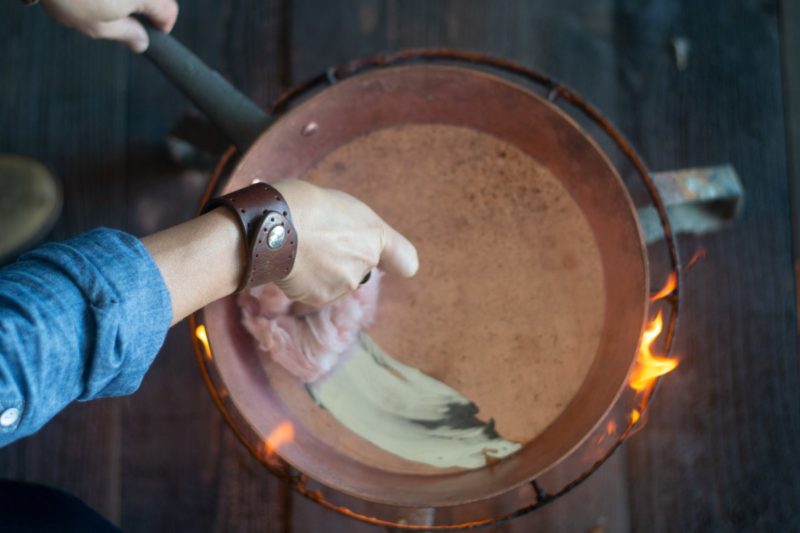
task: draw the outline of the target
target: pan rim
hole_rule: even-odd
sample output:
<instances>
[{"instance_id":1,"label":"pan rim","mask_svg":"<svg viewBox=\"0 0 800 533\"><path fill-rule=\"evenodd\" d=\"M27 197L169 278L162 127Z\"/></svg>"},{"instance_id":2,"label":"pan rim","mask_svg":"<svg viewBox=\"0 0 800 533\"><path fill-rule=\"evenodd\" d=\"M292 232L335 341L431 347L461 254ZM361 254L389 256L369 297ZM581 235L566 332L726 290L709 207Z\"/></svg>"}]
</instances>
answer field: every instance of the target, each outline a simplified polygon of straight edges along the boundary
<instances>
[{"instance_id":1,"label":"pan rim","mask_svg":"<svg viewBox=\"0 0 800 533\"><path fill-rule=\"evenodd\" d=\"M461 71L473 76L485 77L501 83L516 91L520 91L533 98L563 119L580 135L589 142L594 153L599 156L617 183L634 223L635 232L638 238L637 248L640 252L641 260L636 266L641 265L643 276L641 321L637 339L638 346L647 316L649 289L649 278L648 257L642 233L632 200L617 170L593 137L584 131L576 121L561 109L524 86L485 72L481 70L457 66L427 65L403 65L390 67L373 72L357 74L336 84L340 85L357 80L364 80L365 76L385 74L386 71L429 69L439 71ZM544 469L527 474L525 479L499 489L455 502L449 499L431 503L429 498L424 504L419 502L400 502L384 499L360 492L348 490L333 483L328 483L317 475L306 474L332 489L366 501L389 505L407 505L433 507L462 504L489 499L508 492L538 477L558 464L584 442L604 419L625 389L636 353L635 347L629 358L630 362L624 377L619 383L611 401L607 403L603 414L595 420L593 425L567 450L562 453ZM309 97L291 111L299 109L325 94L324 90ZM442 477L461 476L467 473L485 470L482 468L433 477ZM253 149L244 154L231 176L235 176ZM281 454L283 460L304 474L307 470L298 466L289 458ZM418 478L419 476L386 471L380 471L387 475L405 477L409 476ZM261 136L266 136L281 121L293 113L287 113ZM560 419L568 410L568 405L556 419ZM241 411L242 407L232 398L237 409ZM250 429L258 435L258 430L251 425ZM546 433L553 424L552 423L541 432ZM243 420L250 425L250 420L243 416ZM575 402L578 392L569 403ZM603 336L608 328L603 327ZM584 383L580 386L579 391L585 387ZM213 344L213 337L209 335L210 339ZM231 184L229 179L225 185Z\"/></svg>"}]
</instances>

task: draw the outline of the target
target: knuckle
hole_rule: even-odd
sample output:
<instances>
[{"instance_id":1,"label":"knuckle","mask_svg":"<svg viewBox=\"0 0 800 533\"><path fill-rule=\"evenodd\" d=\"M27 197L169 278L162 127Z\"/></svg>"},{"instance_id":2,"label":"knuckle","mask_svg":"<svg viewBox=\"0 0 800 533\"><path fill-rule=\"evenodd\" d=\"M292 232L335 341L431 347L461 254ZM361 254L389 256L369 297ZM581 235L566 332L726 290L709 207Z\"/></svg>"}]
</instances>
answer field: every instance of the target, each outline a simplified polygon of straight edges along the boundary
<instances>
[{"instance_id":1,"label":"knuckle","mask_svg":"<svg viewBox=\"0 0 800 533\"><path fill-rule=\"evenodd\" d=\"M165 18L171 22L175 20L179 13L179 6L177 2L173 0L166 0L162 7Z\"/></svg>"},{"instance_id":2,"label":"knuckle","mask_svg":"<svg viewBox=\"0 0 800 533\"><path fill-rule=\"evenodd\" d=\"M362 251L359 258L358 265L362 270L367 270L377 265L380 261L383 250L376 244L369 247Z\"/></svg>"},{"instance_id":3,"label":"knuckle","mask_svg":"<svg viewBox=\"0 0 800 533\"><path fill-rule=\"evenodd\" d=\"M347 287L351 292L356 290L359 288L361 279L352 279L348 281L347 286Z\"/></svg>"},{"instance_id":4,"label":"knuckle","mask_svg":"<svg viewBox=\"0 0 800 533\"><path fill-rule=\"evenodd\" d=\"M374 231L372 245L367 256L367 261L372 264L368 266L374 266L378 263L383 252L386 246L386 233L385 228L381 226Z\"/></svg>"},{"instance_id":5,"label":"knuckle","mask_svg":"<svg viewBox=\"0 0 800 533\"><path fill-rule=\"evenodd\" d=\"M336 292L343 294L355 290L355 274L352 270L348 272L343 272L340 280Z\"/></svg>"},{"instance_id":6,"label":"knuckle","mask_svg":"<svg viewBox=\"0 0 800 533\"><path fill-rule=\"evenodd\" d=\"M386 246L387 240L387 229L385 224L381 224L378 229L378 233L379 245L381 250Z\"/></svg>"},{"instance_id":7,"label":"knuckle","mask_svg":"<svg viewBox=\"0 0 800 533\"><path fill-rule=\"evenodd\" d=\"M322 307L326 305L336 299L334 293L331 289L327 288L312 295L313 302L310 303L316 307Z\"/></svg>"}]
</instances>

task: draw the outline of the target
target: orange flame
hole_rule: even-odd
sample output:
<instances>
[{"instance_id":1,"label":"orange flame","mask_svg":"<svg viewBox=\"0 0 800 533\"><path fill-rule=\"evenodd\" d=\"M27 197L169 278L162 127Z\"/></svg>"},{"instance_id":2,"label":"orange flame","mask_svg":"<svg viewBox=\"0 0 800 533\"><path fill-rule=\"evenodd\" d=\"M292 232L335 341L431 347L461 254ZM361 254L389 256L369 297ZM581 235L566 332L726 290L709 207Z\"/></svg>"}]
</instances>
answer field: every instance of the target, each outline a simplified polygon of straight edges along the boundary
<instances>
[{"instance_id":1,"label":"orange flame","mask_svg":"<svg viewBox=\"0 0 800 533\"><path fill-rule=\"evenodd\" d=\"M638 421L639 420L641 415L638 409L633 409L631 413L630 418L631 425L635 425Z\"/></svg>"},{"instance_id":2,"label":"orange flame","mask_svg":"<svg viewBox=\"0 0 800 533\"><path fill-rule=\"evenodd\" d=\"M204 351L207 359L212 360L212 354L205 326L201 324L196 327L195 332L196 337L204 347Z\"/></svg>"},{"instance_id":3,"label":"orange flame","mask_svg":"<svg viewBox=\"0 0 800 533\"><path fill-rule=\"evenodd\" d=\"M602 445L608 437L612 437L616 433L617 429L617 424L615 420L611 418L606 425L603 432L598 434L595 440L595 444L598 446ZM596 460L596 458L593 459L594 454L590 452L588 458L591 460Z\"/></svg>"},{"instance_id":4,"label":"orange flame","mask_svg":"<svg viewBox=\"0 0 800 533\"><path fill-rule=\"evenodd\" d=\"M664 287L655 294L651 296L650 301L656 301L662 299L670 295L674 291L677 286L677 276L675 272L671 272L668 277Z\"/></svg>"},{"instance_id":5,"label":"orange flame","mask_svg":"<svg viewBox=\"0 0 800 533\"><path fill-rule=\"evenodd\" d=\"M658 377L667 373L675 369L678 364L678 360L654 355L652 351L652 344L659 336L663 328L663 318L660 311L657 316L648 326L643 335L636 361L636 366L633 371L629 381L630 386L634 389L639 392L646 390Z\"/></svg>"},{"instance_id":6,"label":"orange flame","mask_svg":"<svg viewBox=\"0 0 800 533\"><path fill-rule=\"evenodd\" d=\"M280 446L281 446L294 440L294 428L291 422L287 421L283 421L274 428L267 437L264 442L265 450L268 456L274 455Z\"/></svg>"},{"instance_id":7,"label":"orange flame","mask_svg":"<svg viewBox=\"0 0 800 533\"><path fill-rule=\"evenodd\" d=\"M687 270L691 269L700 259L705 258L707 254L707 250L705 247L701 247L697 249L686 265Z\"/></svg>"}]
</instances>

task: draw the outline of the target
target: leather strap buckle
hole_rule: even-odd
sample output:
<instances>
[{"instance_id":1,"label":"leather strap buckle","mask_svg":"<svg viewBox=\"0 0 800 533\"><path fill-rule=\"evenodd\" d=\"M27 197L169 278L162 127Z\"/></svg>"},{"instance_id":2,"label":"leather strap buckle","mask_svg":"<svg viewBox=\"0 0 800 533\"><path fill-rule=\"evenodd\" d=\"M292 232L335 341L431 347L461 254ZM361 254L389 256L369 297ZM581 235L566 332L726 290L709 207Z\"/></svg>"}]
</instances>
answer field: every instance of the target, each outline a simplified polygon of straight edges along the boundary
<instances>
[{"instance_id":1,"label":"leather strap buckle","mask_svg":"<svg viewBox=\"0 0 800 533\"><path fill-rule=\"evenodd\" d=\"M299 240L292 222L289 208L279 191L266 183L258 182L244 188L211 200L203 207L202 214L218 207L226 207L237 216L247 249L247 266L239 287L238 292L250 287L280 280L289 275L293 266Z\"/></svg>"}]
</instances>

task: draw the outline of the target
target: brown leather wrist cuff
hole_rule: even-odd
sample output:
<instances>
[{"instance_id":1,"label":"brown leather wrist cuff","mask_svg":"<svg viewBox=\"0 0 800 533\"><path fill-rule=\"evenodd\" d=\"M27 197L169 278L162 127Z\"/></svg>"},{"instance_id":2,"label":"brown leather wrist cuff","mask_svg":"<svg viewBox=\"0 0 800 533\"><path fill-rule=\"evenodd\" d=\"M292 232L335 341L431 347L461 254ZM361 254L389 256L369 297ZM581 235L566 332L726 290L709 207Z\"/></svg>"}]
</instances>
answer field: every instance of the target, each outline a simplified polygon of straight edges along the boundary
<instances>
[{"instance_id":1,"label":"brown leather wrist cuff","mask_svg":"<svg viewBox=\"0 0 800 533\"><path fill-rule=\"evenodd\" d=\"M218 207L225 207L235 213L242 231L247 253L247 266L237 291L241 291L246 288L280 280L289 275L294 263L298 242L298 237L292 223L289 208L279 191L267 184L259 182L226 195L212 199L204 206L202 213L206 213Z\"/></svg>"}]
</instances>

